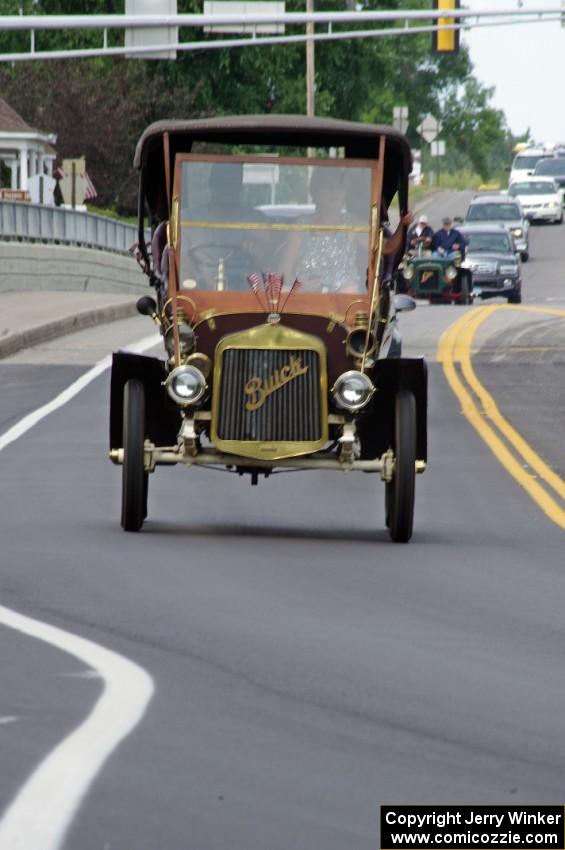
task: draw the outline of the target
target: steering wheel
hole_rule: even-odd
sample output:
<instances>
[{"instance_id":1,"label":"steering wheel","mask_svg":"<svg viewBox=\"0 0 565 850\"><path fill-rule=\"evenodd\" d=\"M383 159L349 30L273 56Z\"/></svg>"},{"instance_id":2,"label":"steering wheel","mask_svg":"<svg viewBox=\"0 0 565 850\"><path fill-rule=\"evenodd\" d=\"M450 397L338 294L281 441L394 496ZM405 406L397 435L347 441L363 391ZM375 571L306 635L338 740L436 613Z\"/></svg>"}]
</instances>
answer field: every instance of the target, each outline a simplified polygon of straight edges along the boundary
<instances>
[{"instance_id":1,"label":"steering wheel","mask_svg":"<svg viewBox=\"0 0 565 850\"><path fill-rule=\"evenodd\" d=\"M197 244L189 249L188 256L189 270L193 263L197 266L195 277L203 276L209 284L212 279L214 287L216 286L219 260L222 259L224 264L224 273L230 289L247 287L246 276L255 270L256 260L246 244L238 243L234 244L226 242L207 242Z\"/></svg>"}]
</instances>

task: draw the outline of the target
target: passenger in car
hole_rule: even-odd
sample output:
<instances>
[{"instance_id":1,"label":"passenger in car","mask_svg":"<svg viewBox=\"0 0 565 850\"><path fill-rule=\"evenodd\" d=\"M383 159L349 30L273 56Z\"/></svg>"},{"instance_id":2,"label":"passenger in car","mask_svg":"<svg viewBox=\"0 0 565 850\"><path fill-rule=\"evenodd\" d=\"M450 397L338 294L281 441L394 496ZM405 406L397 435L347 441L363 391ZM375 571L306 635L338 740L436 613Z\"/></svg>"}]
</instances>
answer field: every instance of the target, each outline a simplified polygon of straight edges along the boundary
<instances>
[{"instance_id":1,"label":"passenger in car","mask_svg":"<svg viewBox=\"0 0 565 850\"><path fill-rule=\"evenodd\" d=\"M453 224L451 217L446 217L442 219L442 228L435 233L432 243L432 249L435 257L452 258L456 252L460 252L462 260L464 258L466 243L464 237L457 229L452 226Z\"/></svg>"},{"instance_id":2,"label":"passenger in car","mask_svg":"<svg viewBox=\"0 0 565 850\"><path fill-rule=\"evenodd\" d=\"M417 223L409 230L407 238L408 242L408 250L412 251L416 251L421 244L423 251L431 248L434 232L428 222L428 218L426 214L421 214L418 218Z\"/></svg>"}]
</instances>

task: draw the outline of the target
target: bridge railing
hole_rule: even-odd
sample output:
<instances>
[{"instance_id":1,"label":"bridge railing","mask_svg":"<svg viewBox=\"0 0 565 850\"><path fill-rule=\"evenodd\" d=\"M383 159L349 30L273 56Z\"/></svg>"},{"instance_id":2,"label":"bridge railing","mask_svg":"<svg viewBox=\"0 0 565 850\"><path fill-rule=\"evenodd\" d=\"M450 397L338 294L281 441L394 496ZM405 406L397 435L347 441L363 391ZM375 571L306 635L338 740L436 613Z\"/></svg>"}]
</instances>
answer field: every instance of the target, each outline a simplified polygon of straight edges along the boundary
<instances>
[{"instance_id":1,"label":"bridge railing","mask_svg":"<svg viewBox=\"0 0 565 850\"><path fill-rule=\"evenodd\" d=\"M138 241L137 226L95 214L82 212L70 209L7 201L0 201L0 239L74 245L95 248L127 254L129 248ZM150 240L149 231L145 239Z\"/></svg>"}]
</instances>

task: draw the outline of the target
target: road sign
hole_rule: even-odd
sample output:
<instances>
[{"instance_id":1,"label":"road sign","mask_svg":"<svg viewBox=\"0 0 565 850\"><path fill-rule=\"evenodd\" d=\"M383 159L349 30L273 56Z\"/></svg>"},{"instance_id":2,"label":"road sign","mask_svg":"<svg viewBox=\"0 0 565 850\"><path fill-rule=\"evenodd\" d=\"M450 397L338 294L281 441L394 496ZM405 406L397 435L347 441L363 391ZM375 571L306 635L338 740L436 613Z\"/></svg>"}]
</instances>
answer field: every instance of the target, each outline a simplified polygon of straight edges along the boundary
<instances>
[{"instance_id":1,"label":"road sign","mask_svg":"<svg viewBox=\"0 0 565 850\"><path fill-rule=\"evenodd\" d=\"M129 54L132 58L153 59L166 59L173 60L177 58L176 50L166 50L167 46L178 42L178 27L172 26L164 28L151 27L131 28L125 30L125 47L163 45L163 50L149 53ZM125 0L125 14L139 16L154 15L173 16L177 15L177 0Z\"/></svg>"},{"instance_id":2,"label":"road sign","mask_svg":"<svg viewBox=\"0 0 565 850\"><path fill-rule=\"evenodd\" d=\"M445 141L441 140L436 140L431 142L430 150L432 157L440 157L445 155Z\"/></svg>"},{"instance_id":3,"label":"road sign","mask_svg":"<svg viewBox=\"0 0 565 850\"><path fill-rule=\"evenodd\" d=\"M430 143L435 140L435 139L442 129L441 123L433 115L428 114L417 128L417 132L422 136L426 142Z\"/></svg>"},{"instance_id":4,"label":"road sign","mask_svg":"<svg viewBox=\"0 0 565 850\"><path fill-rule=\"evenodd\" d=\"M404 106L393 106L393 127L401 133L406 133L409 122L408 118L409 112L408 107Z\"/></svg>"}]
</instances>

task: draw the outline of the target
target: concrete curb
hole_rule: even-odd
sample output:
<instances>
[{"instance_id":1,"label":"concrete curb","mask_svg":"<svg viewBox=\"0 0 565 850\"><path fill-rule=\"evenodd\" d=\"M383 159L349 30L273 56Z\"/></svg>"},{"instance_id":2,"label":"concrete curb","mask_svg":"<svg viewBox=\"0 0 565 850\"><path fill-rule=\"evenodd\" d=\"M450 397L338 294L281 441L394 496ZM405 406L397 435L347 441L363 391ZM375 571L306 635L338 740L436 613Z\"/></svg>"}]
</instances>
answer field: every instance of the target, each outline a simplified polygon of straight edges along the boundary
<instances>
[{"instance_id":1,"label":"concrete curb","mask_svg":"<svg viewBox=\"0 0 565 850\"><path fill-rule=\"evenodd\" d=\"M8 357L22 350L43 343L49 342L59 337L102 324L130 317L137 315L135 302L131 302L81 311L76 314L10 334L6 337L0 340L0 358Z\"/></svg>"}]
</instances>

